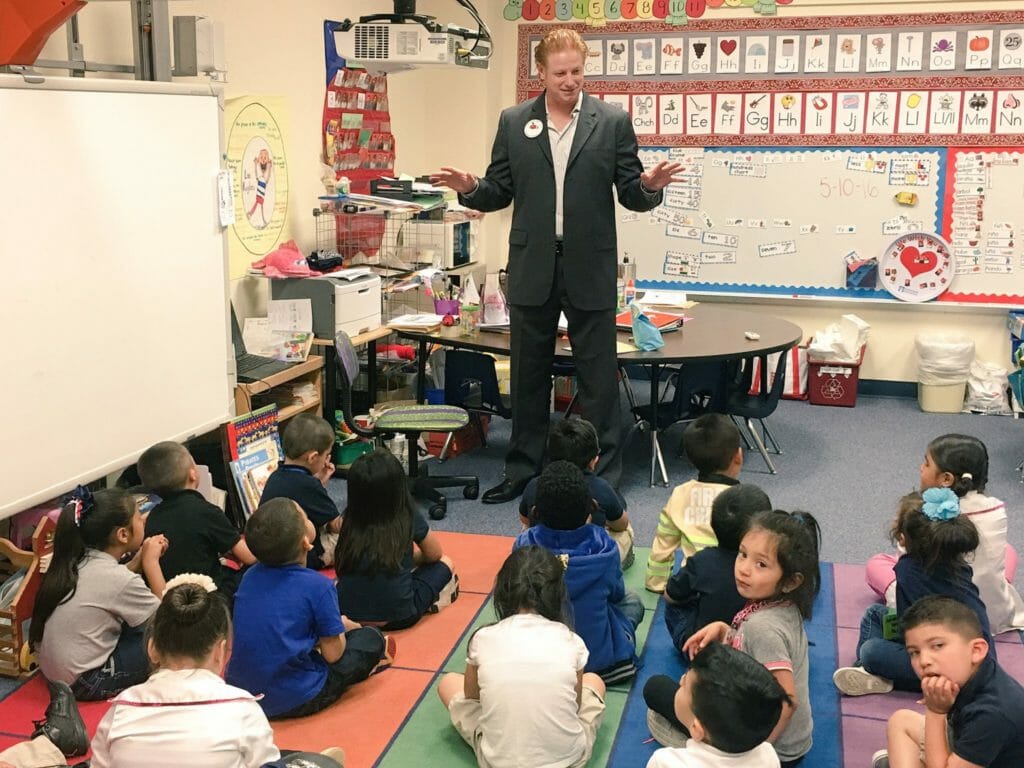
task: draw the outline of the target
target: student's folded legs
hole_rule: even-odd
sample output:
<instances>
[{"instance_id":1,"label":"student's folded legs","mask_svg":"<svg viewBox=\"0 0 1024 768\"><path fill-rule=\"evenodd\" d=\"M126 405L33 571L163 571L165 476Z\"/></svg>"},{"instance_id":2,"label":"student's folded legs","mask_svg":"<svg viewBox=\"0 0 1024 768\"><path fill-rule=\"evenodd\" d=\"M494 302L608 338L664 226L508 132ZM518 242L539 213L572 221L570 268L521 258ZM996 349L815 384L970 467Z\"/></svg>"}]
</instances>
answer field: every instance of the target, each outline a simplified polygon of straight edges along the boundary
<instances>
[{"instance_id":1,"label":"student's folded legs","mask_svg":"<svg viewBox=\"0 0 1024 768\"><path fill-rule=\"evenodd\" d=\"M345 650L340 659L328 665L328 677L321 691L309 701L289 711L275 716L270 719L284 719L302 717L314 714L330 706L341 697L347 688L368 678L382 660L386 658L387 646L387 639L378 629L370 627L362 627L345 632Z\"/></svg>"},{"instance_id":2,"label":"student's folded legs","mask_svg":"<svg viewBox=\"0 0 1024 768\"><path fill-rule=\"evenodd\" d=\"M122 632L114 649L102 666L85 672L70 686L77 700L86 701L101 701L112 697L129 687L146 682L150 673L150 664L145 644L145 627L141 626L135 628L122 626Z\"/></svg>"}]
</instances>

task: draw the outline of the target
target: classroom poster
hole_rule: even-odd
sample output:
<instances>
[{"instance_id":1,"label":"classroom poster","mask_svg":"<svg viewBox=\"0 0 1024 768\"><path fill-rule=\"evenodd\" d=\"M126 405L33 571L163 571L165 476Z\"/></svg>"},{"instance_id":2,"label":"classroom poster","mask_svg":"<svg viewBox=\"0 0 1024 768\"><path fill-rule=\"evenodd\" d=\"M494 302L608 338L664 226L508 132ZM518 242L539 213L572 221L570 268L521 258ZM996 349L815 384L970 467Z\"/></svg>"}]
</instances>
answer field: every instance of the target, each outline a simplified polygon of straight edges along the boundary
<instances>
[{"instance_id":1,"label":"classroom poster","mask_svg":"<svg viewBox=\"0 0 1024 768\"><path fill-rule=\"evenodd\" d=\"M225 104L225 164L233 172L234 182L233 192L236 222L229 227L229 279L238 279L247 273L252 262L259 260L289 238L290 230L287 216L289 192L288 164L285 149L287 138L286 112L283 98L250 95L227 100Z\"/></svg>"}]
</instances>

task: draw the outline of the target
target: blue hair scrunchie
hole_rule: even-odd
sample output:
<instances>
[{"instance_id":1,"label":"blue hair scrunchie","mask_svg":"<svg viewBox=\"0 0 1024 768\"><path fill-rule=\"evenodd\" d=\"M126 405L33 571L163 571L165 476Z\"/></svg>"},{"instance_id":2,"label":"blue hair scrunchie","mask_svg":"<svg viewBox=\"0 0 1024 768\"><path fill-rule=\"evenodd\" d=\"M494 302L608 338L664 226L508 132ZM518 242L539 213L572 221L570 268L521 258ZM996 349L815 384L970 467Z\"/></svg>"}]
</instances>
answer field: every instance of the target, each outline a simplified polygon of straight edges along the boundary
<instances>
[{"instance_id":1,"label":"blue hair scrunchie","mask_svg":"<svg viewBox=\"0 0 1024 768\"><path fill-rule=\"evenodd\" d=\"M946 521L956 518L960 513L960 499L950 488L936 488L928 488L922 495L923 501L922 512L931 521Z\"/></svg>"},{"instance_id":2,"label":"blue hair scrunchie","mask_svg":"<svg viewBox=\"0 0 1024 768\"><path fill-rule=\"evenodd\" d=\"M76 526L80 526L82 517L94 507L94 500L92 492L85 486L79 485L69 494L68 503L74 504L74 521Z\"/></svg>"}]
</instances>

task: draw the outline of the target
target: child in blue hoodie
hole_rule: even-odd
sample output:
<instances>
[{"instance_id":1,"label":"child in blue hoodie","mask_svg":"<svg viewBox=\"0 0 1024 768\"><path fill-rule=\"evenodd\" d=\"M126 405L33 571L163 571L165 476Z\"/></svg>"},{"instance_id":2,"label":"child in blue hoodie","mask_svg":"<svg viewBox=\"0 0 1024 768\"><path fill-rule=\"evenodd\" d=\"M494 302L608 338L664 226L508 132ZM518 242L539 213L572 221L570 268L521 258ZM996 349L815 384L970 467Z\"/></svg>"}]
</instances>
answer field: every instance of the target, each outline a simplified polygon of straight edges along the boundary
<instances>
[{"instance_id":1,"label":"child in blue hoodie","mask_svg":"<svg viewBox=\"0 0 1024 768\"><path fill-rule=\"evenodd\" d=\"M636 672L635 633L644 613L642 602L636 594L625 589L622 576L618 546L603 528L589 523L594 501L583 471L568 461L555 461L548 465L538 480L534 510L539 524L523 532L517 538L513 548L536 545L549 549L562 560L565 566L565 581L573 612L573 629L583 640L590 655L584 671L597 673L608 685L630 679Z\"/></svg>"}]
</instances>

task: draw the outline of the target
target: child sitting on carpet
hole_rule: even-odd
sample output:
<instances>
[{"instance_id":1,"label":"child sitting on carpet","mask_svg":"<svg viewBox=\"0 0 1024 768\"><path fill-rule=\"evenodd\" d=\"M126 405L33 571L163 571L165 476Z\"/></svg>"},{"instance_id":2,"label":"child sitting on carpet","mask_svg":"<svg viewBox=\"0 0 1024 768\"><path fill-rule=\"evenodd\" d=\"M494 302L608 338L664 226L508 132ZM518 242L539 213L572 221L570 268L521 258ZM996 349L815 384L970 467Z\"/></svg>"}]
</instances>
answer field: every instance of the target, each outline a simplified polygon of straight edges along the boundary
<instances>
[{"instance_id":1,"label":"child sitting on carpet","mask_svg":"<svg viewBox=\"0 0 1024 768\"><path fill-rule=\"evenodd\" d=\"M716 497L712 505L711 525L719 545L705 548L685 560L681 568L671 576L665 590L665 619L675 648L682 653L683 645L695 631L715 621L730 621L744 607L745 599L738 593L734 571L739 544L754 513L772 510L770 499L764 491L755 485L741 484L728 488Z\"/></svg>"},{"instance_id":2,"label":"child sitting on carpet","mask_svg":"<svg viewBox=\"0 0 1024 768\"><path fill-rule=\"evenodd\" d=\"M685 644L684 651L692 658L702 649L714 642L723 642L750 655L769 670L788 696L777 725L768 738L773 744L783 766L796 766L811 748L813 727L808 684L808 644L803 621L811 617L813 602L820 588L819 552L820 528L810 513L776 511L756 514L742 539L735 565L735 576L738 592L749 602L734 618L731 626L723 622L715 622L696 632ZM672 678L661 675L650 678L644 690L644 698L651 711L648 720L655 738L668 747L679 743L689 735L674 714L674 696L678 686Z\"/></svg>"},{"instance_id":3,"label":"child sitting on carpet","mask_svg":"<svg viewBox=\"0 0 1024 768\"><path fill-rule=\"evenodd\" d=\"M647 768L709 768L713 766L732 766L748 768L779 768L780 762L774 748L766 740L777 725L784 703L790 703L789 697L768 670L748 655L720 643L712 643L695 655L674 696L675 716L691 735L683 748L665 748L657 750L647 764Z\"/></svg>"},{"instance_id":4,"label":"child sitting on carpet","mask_svg":"<svg viewBox=\"0 0 1024 768\"><path fill-rule=\"evenodd\" d=\"M993 768L1018 768L1024 764L1024 688L1001 668L988 651L988 641L976 614L971 608L948 597L931 596L918 600L903 616L905 638L916 674L921 677L925 714L909 710L897 710L889 720L887 732L888 750L874 754L872 765L876 768L924 768L933 765L967 768L978 765Z\"/></svg>"},{"instance_id":5,"label":"child sitting on carpet","mask_svg":"<svg viewBox=\"0 0 1024 768\"><path fill-rule=\"evenodd\" d=\"M535 507L539 524L520 533L513 548L534 544L550 549L566 563L566 586L573 609L574 629L583 639L589 652L586 670L598 674L607 685L630 679L636 673L635 632L644 614L644 606L637 595L625 589L618 547L603 528L588 523L593 503L589 487L581 470L567 461L555 461L546 466L538 481Z\"/></svg>"},{"instance_id":6,"label":"child sitting on carpet","mask_svg":"<svg viewBox=\"0 0 1024 768\"><path fill-rule=\"evenodd\" d=\"M268 478L260 499L260 505L274 498L286 498L295 501L313 524L316 534L307 557L307 566L315 570L331 565L342 521L338 508L325 489L336 468L331 460L335 439L333 426L324 419L311 413L300 413L289 420L281 437L286 460Z\"/></svg>"},{"instance_id":7,"label":"child sitting on carpet","mask_svg":"<svg viewBox=\"0 0 1024 768\"><path fill-rule=\"evenodd\" d=\"M986 446L975 437L948 433L929 442L920 471L920 488L922 492L930 488L950 488L960 499L960 513L968 516L977 528L979 539L978 546L969 562L973 571L972 579L986 608L993 635L1024 627L1024 601L1012 584L1017 562L1017 553L1007 541L1007 516L1004 502L984 494L988 478L988 456ZM897 558L890 554L880 554L869 559L866 571L868 585L891 607L895 606L895 580L894 568Z\"/></svg>"},{"instance_id":8,"label":"child sitting on carpet","mask_svg":"<svg viewBox=\"0 0 1024 768\"><path fill-rule=\"evenodd\" d=\"M711 508L714 498L728 487L737 484L743 460L739 430L729 417L721 414L707 414L697 419L685 429L682 440L686 456L698 471L698 477L676 487L661 513L648 562L645 584L646 589L653 592L663 592L670 574L677 549L682 549L684 557L690 557L699 550L718 544L711 526Z\"/></svg>"},{"instance_id":9,"label":"child sitting on carpet","mask_svg":"<svg viewBox=\"0 0 1024 768\"><path fill-rule=\"evenodd\" d=\"M161 502L146 516L145 531L148 536L163 534L167 538L168 548L160 563L165 579L169 580L183 573L197 573L209 576L218 587L218 594L231 602L241 577L240 570L227 568L220 563L220 556L229 553L242 565L251 565L256 561L238 532L220 508L206 500L198 490L198 472L192 456L184 446L172 441L164 441L151 446L140 456L137 467L140 478L147 489L161 497Z\"/></svg>"},{"instance_id":10,"label":"child sitting on carpet","mask_svg":"<svg viewBox=\"0 0 1024 768\"><path fill-rule=\"evenodd\" d=\"M594 473L599 458L600 446L596 430L590 422L581 418L557 420L551 425L547 441L547 455L549 461L566 460L576 465L584 472L594 500L591 522L606 529L618 546L623 570L628 569L634 562L634 532L630 522L624 499L608 482ZM520 502L519 510L520 520L525 528L536 523L533 507L535 502L537 478L533 478L527 485Z\"/></svg>"},{"instance_id":11,"label":"child sitting on carpet","mask_svg":"<svg viewBox=\"0 0 1024 768\"><path fill-rule=\"evenodd\" d=\"M53 556L36 597L29 634L30 644L37 654L41 671L48 680L67 683L79 700L103 700L147 679L150 671L143 638L145 624L156 610L165 587L159 560L168 545L163 535L144 539L144 524L132 493L115 488L92 492L80 487L62 510L55 531ZM134 551L134 557L123 566L120 560Z\"/></svg>"},{"instance_id":12,"label":"child sitting on carpet","mask_svg":"<svg viewBox=\"0 0 1024 768\"><path fill-rule=\"evenodd\" d=\"M262 503L245 525L246 541L259 562L245 573L234 602L234 645L225 676L229 684L263 696L259 703L270 719L311 715L333 704L349 686L365 679L377 669L390 664L394 657L394 639L382 635L377 629L358 625L344 619L339 612L335 589L330 579L306 567L306 559L316 535L312 524L295 502L281 498Z\"/></svg>"},{"instance_id":13,"label":"child sitting on carpet","mask_svg":"<svg viewBox=\"0 0 1024 768\"><path fill-rule=\"evenodd\" d=\"M902 498L891 535L894 543L906 550L895 565L896 585L896 607L891 619L889 608L879 603L869 606L861 621L855 666L838 668L833 676L836 687L843 693L850 696L890 692L895 687L901 690L920 691L920 682L900 634L897 620L916 601L929 595L944 595L964 603L976 612L993 655L995 650L991 637L986 609L971 578L971 568L964 560L978 545L978 532L969 518L960 512L958 496L948 488L932 487L921 494L913 493Z\"/></svg>"},{"instance_id":14,"label":"child sitting on carpet","mask_svg":"<svg viewBox=\"0 0 1024 768\"><path fill-rule=\"evenodd\" d=\"M357 458L348 471L348 501L334 558L339 606L343 614L360 623L371 623L386 630L404 629L415 624L425 612L451 603L458 596L458 577L454 574L452 560L444 555L441 545L412 499L401 464L389 450L378 449Z\"/></svg>"},{"instance_id":15,"label":"child sitting on carpet","mask_svg":"<svg viewBox=\"0 0 1024 768\"><path fill-rule=\"evenodd\" d=\"M257 768L282 757L273 742L273 732L254 695L226 684L221 677L230 650L231 622L226 603L216 595L214 582L205 575L184 574L171 581L151 624L148 653L156 671L145 683L127 689L113 699L92 740L92 768L145 765L149 768L176 768L187 765L202 768Z\"/></svg>"},{"instance_id":16,"label":"child sitting on carpet","mask_svg":"<svg viewBox=\"0 0 1024 768\"><path fill-rule=\"evenodd\" d=\"M499 622L479 628L469 639L465 674L448 673L439 680L438 693L457 731L474 750L480 768L511 768L521 766L583 767L589 759L604 712L605 685L597 675L583 672L589 655L583 640L568 627L564 611L567 601L564 562L541 546L523 546L511 552L496 576L493 600Z\"/></svg>"}]
</instances>

